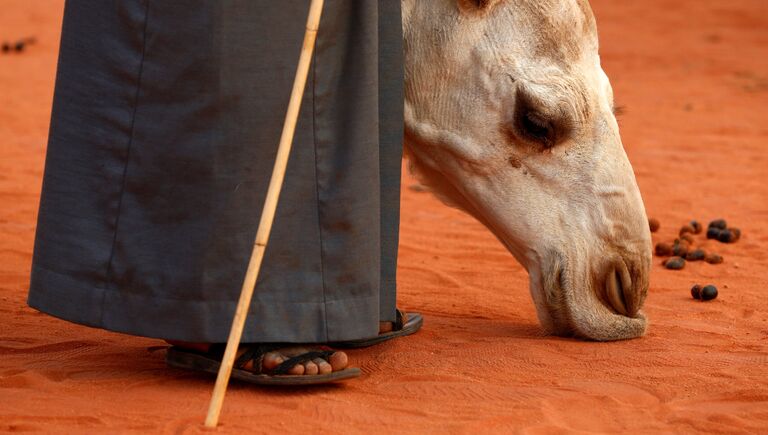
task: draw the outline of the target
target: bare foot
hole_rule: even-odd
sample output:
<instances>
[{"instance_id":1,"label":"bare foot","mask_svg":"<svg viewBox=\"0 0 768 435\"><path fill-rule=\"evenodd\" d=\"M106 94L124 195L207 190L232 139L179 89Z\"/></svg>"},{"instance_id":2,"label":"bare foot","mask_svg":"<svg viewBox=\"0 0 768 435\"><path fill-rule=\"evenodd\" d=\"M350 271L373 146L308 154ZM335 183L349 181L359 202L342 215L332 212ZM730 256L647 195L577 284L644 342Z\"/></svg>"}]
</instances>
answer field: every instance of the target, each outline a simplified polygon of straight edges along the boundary
<instances>
[{"instance_id":1,"label":"bare foot","mask_svg":"<svg viewBox=\"0 0 768 435\"><path fill-rule=\"evenodd\" d=\"M296 365L287 372L291 375L309 375L326 374L345 369L348 365L348 357L346 353L341 351L336 351L326 359L320 358ZM294 346L282 348L265 354L262 358L262 369L267 372L273 370L285 361L291 358L317 349L315 346ZM210 344L204 343L195 343L167 340L169 344L183 348L202 352L206 352L210 349ZM248 371L254 371L253 361L249 361L241 368ZM247 346L243 346L238 351L237 355L238 357L247 350Z\"/></svg>"},{"instance_id":2,"label":"bare foot","mask_svg":"<svg viewBox=\"0 0 768 435\"><path fill-rule=\"evenodd\" d=\"M308 362L294 366L288 373L292 375L307 375L326 374L345 369L348 365L348 357L346 353L337 350L326 359L318 358ZM284 348L265 354L262 360L262 367L268 371L274 369L288 359L314 350L314 347L308 347L299 346ZM243 367L247 370L252 370L250 363Z\"/></svg>"}]
</instances>

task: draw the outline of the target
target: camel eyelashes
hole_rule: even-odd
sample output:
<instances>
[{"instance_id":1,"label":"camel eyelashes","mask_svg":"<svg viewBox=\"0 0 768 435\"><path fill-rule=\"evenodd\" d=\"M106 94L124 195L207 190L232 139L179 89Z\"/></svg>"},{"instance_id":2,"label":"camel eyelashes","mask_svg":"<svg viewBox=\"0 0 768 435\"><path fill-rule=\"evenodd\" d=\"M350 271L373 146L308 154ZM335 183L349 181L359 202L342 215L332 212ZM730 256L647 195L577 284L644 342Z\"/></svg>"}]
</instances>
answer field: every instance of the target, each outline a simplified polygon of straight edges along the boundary
<instances>
[{"instance_id":1,"label":"camel eyelashes","mask_svg":"<svg viewBox=\"0 0 768 435\"><path fill-rule=\"evenodd\" d=\"M466 12L479 11L483 11L487 10L491 6L498 2L498 0L457 0L460 9Z\"/></svg>"},{"instance_id":2,"label":"camel eyelashes","mask_svg":"<svg viewBox=\"0 0 768 435\"><path fill-rule=\"evenodd\" d=\"M459 0L465 7L468 6L476 8L483 8L488 6L490 2L490 0Z\"/></svg>"},{"instance_id":3,"label":"camel eyelashes","mask_svg":"<svg viewBox=\"0 0 768 435\"><path fill-rule=\"evenodd\" d=\"M554 146L555 130L551 122L534 112L529 112L521 115L519 125L522 134L528 138L541 143L548 147Z\"/></svg>"},{"instance_id":4,"label":"camel eyelashes","mask_svg":"<svg viewBox=\"0 0 768 435\"><path fill-rule=\"evenodd\" d=\"M553 117L539 109L543 106L538 102L529 94L522 89L517 92L512 125L512 129L517 137L529 143L534 143L547 149L553 147L564 132L565 117Z\"/></svg>"}]
</instances>

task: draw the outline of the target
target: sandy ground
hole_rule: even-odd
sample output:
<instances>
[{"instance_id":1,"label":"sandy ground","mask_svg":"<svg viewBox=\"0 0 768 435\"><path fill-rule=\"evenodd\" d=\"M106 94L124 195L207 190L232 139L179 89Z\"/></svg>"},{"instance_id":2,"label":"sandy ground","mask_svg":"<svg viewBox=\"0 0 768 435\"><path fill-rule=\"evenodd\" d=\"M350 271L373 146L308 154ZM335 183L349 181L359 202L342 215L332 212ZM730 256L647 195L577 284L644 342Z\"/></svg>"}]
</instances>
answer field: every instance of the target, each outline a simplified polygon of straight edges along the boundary
<instances>
[{"instance_id":1,"label":"sandy ground","mask_svg":"<svg viewBox=\"0 0 768 435\"><path fill-rule=\"evenodd\" d=\"M765 433L768 429L768 182L768 118L768 1L658 0L639 2L596 0L592 3L599 22L604 66L613 82L618 104L626 108L620 120L625 146L635 169L649 213L664 224L655 240L670 239L687 219L724 217L743 229L743 239L735 245L710 244L726 257L724 265L690 264L683 272L665 271L655 259L646 311L652 323L645 338L625 342L596 343L542 336L527 289L527 274L488 232L465 215L412 188L413 179L404 178L401 254L399 266L400 305L427 314L425 330L410 339L351 353L352 362L364 370L363 378L340 387L274 391L233 384L224 407L220 432L365 432L448 433L498 432L549 433L588 431ZM200 431L213 380L165 367L160 342L76 326L32 311L25 303L53 85L62 9L60 0L3 0L0 10L0 40L35 34L39 42L22 55L0 55L0 431L194 433ZM694 282L718 284L721 296L710 304L693 301L687 291Z\"/></svg>"}]
</instances>

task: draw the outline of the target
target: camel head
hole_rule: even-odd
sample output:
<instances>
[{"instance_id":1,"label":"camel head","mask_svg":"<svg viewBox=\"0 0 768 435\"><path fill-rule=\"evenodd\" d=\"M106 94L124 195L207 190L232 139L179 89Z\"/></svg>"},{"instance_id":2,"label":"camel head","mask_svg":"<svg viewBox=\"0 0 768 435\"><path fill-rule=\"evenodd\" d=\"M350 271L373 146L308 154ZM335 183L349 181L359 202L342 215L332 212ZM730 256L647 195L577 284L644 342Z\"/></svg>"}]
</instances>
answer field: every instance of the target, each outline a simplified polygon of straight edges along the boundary
<instances>
[{"instance_id":1,"label":"camel head","mask_svg":"<svg viewBox=\"0 0 768 435\"><path fill-rule=\"evenodd\" d=\"M586 0L403 0L403 21L405 52L405 148L413 171L444 201L464 210L488 227L529 272L530 288L541 325L550 333L603 341L643 336L647 321L640 310L646 297L651 259L651 246L647 218L633 171L621 143L610 82L600 66L595 20Z\"/></svg>"}]
</instances>

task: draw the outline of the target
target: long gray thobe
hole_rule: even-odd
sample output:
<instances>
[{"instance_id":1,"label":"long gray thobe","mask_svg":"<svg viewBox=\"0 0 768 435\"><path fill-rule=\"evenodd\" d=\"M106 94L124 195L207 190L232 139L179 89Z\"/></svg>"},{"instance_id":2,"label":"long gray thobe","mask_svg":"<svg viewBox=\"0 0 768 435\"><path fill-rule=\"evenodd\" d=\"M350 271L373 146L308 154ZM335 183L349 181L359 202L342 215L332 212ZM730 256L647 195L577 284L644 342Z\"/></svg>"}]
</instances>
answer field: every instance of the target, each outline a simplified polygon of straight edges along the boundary
<instances>
[{"instance_id":1,"label":"long gray thobe","mask_svg":"<svg viewBox=\"0 0 768 435\"><path fill-rule=\"evenodd\" d=\"M304 32L309 0L209 0L187 1L127 0L76 0L66 4L29 297L30 306L69 321L136 335L200 342L226 342L271 173ZM402 123L402 38L399 0L327 0L276 219L243 336L244 342L322 342L375 337L380 321L394 321Z\"/></svg>"}]
</instances>

